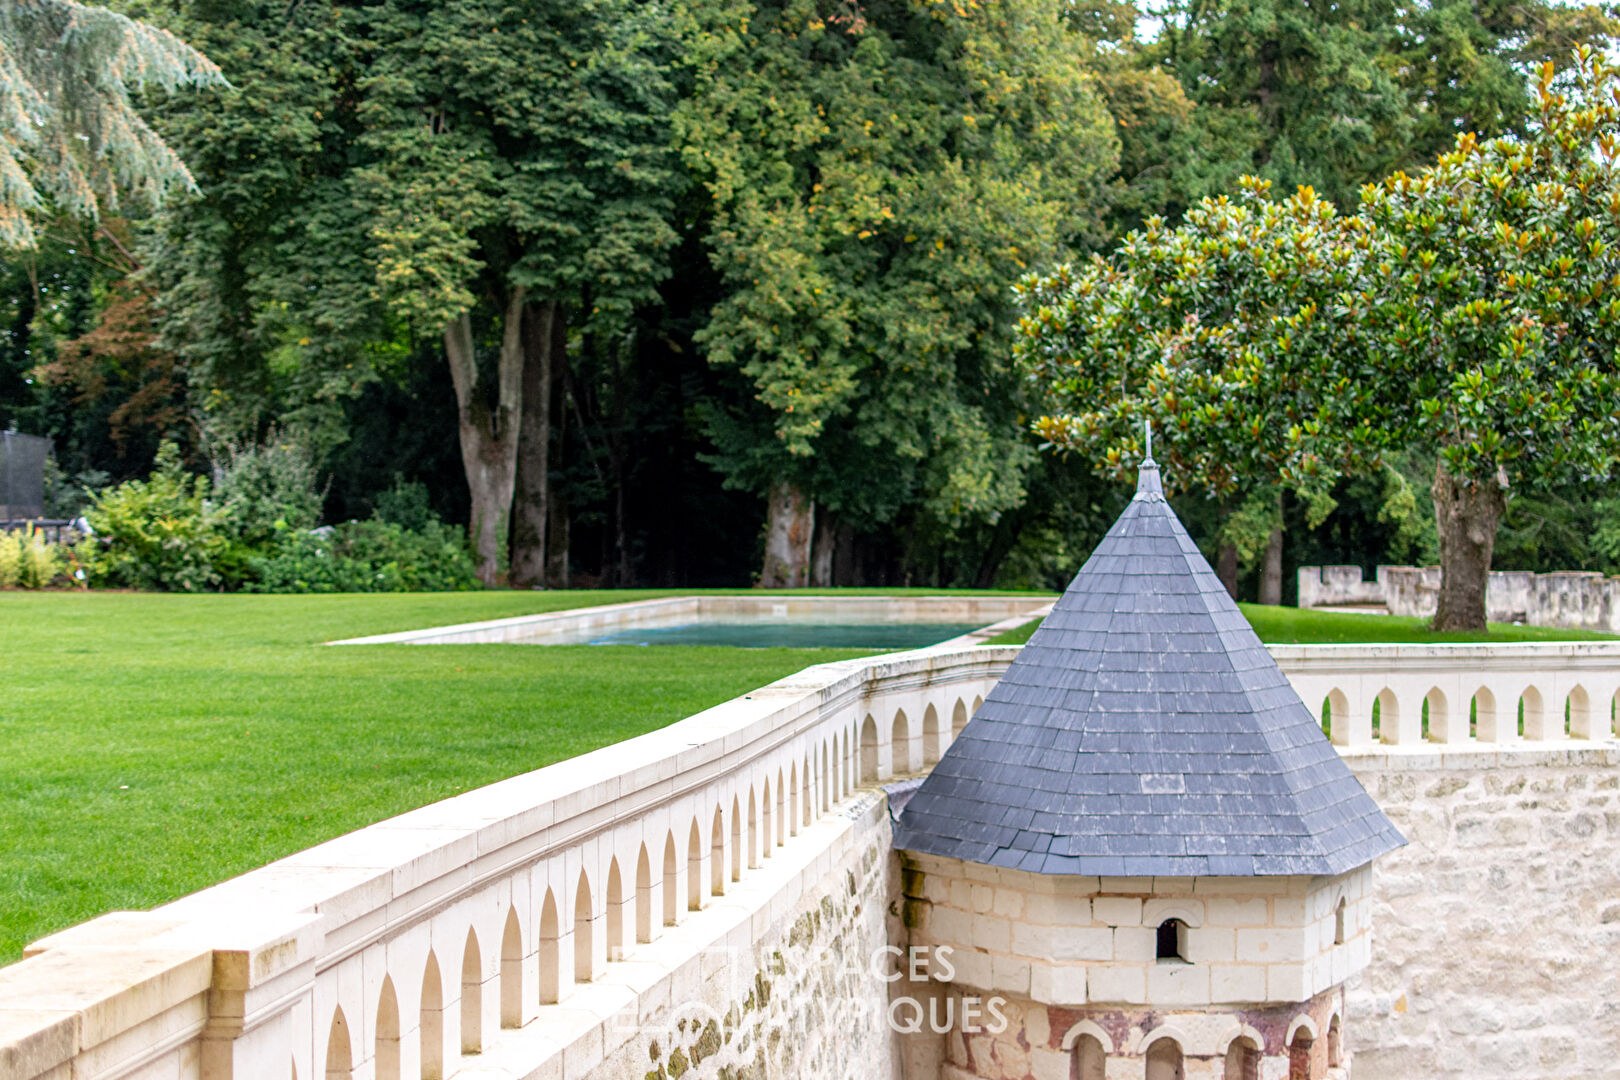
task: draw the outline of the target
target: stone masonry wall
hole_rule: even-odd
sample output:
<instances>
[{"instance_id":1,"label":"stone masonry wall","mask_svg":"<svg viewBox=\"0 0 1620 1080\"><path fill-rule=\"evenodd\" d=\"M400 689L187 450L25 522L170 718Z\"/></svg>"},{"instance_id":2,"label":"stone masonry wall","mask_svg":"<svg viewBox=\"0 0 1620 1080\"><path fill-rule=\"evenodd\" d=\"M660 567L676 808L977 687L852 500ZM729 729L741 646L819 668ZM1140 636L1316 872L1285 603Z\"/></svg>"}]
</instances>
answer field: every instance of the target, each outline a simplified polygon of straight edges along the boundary
<instances>
[{"instance_id":1,"label":"stone masonry wall","mask_svg":"<svg viewBox=\"0 0 1620 1080\"><path fill-rule=\"evenodd\" d=\"M854 819L854 840L791 905L759 914L746 935L691 958L674 980L670 998L651 1014L621 1018L636 1034L586 1075L592 1080L756 1080L815 1077L819 1080L893 1080L900 1075L898 1039L885 1018L890 986L880 975L894 965L884 950L895 930L890 819L881 793L865 793L839 812Z\"/></svg>"},{"instance_id":2,"label":"stone masonry wall","mask_svg":"<svg viewBox=\"0 0 1620 1080\"><path fill-rule=\"evenodd\" d=\"M1620 1074L1620 794L1620 750L1594 749L1507 753L1483 755L1475 768L1457 755L1409 759L1348 758L1366 788L1408 839L1410 845L1382 858L1375 869L1374 940L1370 967L1347 988L1346 1044L1354 1051L1356 1077L1380 1080L1456 1077L1471 1080L1557 1080Z\"/></svg>"}]
</instances>

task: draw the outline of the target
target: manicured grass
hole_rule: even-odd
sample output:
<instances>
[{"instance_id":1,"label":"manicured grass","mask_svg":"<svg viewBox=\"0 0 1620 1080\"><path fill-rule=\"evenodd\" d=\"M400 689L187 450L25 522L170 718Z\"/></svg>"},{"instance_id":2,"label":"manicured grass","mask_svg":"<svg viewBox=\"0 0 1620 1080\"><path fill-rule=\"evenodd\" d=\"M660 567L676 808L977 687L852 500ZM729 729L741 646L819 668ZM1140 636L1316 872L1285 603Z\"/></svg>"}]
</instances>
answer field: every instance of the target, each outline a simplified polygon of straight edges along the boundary
<instances>
[{"instance_id":1,"label":"manicured grass","mask_svg":"<svg viewBox=\"0 0 1620 1080\"><path fill-rule=\"evenodd\" d=\"M857 655L853 651L679 647L392 646L318 647L325 640L673 594L668 591L313 596L196 596L0 592L0 963L16 959L26 942L108 910L151 907L379 819L662 726L817 662Z\"/></svg>"},{"instance_id":2,"label":"manicured grass","mask_svg":"<svg viewBox=\"0 0 1620 1080\"><path fill-rule=\"evenodd\" d=\"M1411 642L1500 642L1606 640L1615 636L1598 632L1507 624L1490 624L1488 633L1433 633L1427 629L1427 620L1416 618L1344 613L1240 603L1240 608L1263 641L1269 643L1370 643ZM1024 644L1032 635L1042 620L1036 619L992 639L986 644Z\"/></svg>"},{"instance_id":3,"label":"manicured grass","mask_svg":"<svg viewBox=\"0 0 1620 1080\"><path fill-rule=\"evenodd\" d=\"M815 663L860 654L853 651L684 647L384 646L320 648L323 640L694 592L690 590L634 591L315 596L185 596L100 593L0 593L0 955L0 964L16 959L26 942L108 910L147 908L393 814L650 730ZM1412 620L1245 607L1264 639L1274 641L1433 640ZM1508 626L1493 641L1600 636Z\"/></svg>"}]
</instances>

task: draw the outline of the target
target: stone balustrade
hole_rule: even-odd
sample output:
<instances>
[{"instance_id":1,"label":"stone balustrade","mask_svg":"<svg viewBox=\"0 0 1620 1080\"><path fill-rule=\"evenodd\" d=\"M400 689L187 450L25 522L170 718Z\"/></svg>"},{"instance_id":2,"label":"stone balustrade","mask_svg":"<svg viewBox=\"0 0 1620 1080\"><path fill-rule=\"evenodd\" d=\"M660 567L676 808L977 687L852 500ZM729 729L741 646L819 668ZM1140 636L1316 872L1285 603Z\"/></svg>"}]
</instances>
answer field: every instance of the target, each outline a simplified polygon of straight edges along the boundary
<instances>
[{"instance_id":1,"label":"stone balustrade","mask_svg":"<svg viewBox=\"0 0 1620 1080\"><path fill-rule=\"evenodd\" d=\"M1540 743L1577 739L1606 739L1614 732L1614 700L1620 689L1620 642L1272 645L1271 651L1308 707L1326 716L1332 742L1349 752L1374 746L1504 746L1524 739Z\"/></svg>"},{"instance_id":2,"label":"stone balustrade","mask_svg":"<svg viewBox=\"0 0 1620 1080\"><path fill-rule=\"evenodd\" d=\"M48 1077L360 1078L584 1076L631 1037L637 1022L714 974L693 961L720 948L744 949L829 871L851 817L882 810L866 786L929 766L962 727L1016 651L1012 647L925 651L820 665L643 736L437 803L346 835L152 911L110 914L36 942L21 962L0 970L0 1075L12 1080Z\"/></svg>"},{"instance_id":3,"label":"stone balustrade","mask_svg":"<svg viewBox=\"0 0 1620 1080\"><path fill-rule=\"evenodd\" d=\"M113 913L36 942L23 961L0 970L0 1077L400 1079L591 1075L622 1056L637 1027L725 975L711 960L719 946L745 950L794 920L828 879L841 883L854 849L880 835L874 783L925 769L939 758L1016 652L1016 647L941 648L816 666L660 730L383 821L149 912ZM1570 739L1608 740L1620 677L1620 643L1276 646L1272 650L1312 710L1328 702L1333 741L1362 768L1377 757L1452 756L1465 743L1506 756ZM887 1059L871 1055L863 1076L889 1076Z\"/></svg>"}]
</instances>

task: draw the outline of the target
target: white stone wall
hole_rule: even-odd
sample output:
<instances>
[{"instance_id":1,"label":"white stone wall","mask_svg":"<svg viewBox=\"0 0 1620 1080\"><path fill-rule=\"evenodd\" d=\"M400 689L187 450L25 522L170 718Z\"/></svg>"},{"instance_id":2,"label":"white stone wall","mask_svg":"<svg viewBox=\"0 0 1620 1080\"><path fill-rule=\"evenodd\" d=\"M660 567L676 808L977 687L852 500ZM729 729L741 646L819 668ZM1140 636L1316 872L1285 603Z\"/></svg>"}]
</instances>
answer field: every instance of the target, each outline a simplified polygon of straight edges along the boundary
<instances>
[{"instance_id":1,"label":"white stone wall","mask_svg":"<svg viewBox=\"0 0 1620 1080\"><path fill-rule=\"evenodd\" d=\"M950 947L955 983L982 991L996 991L1057 1005L1152 1003L1164 1007L1271 1002L1302 1002L1335 986L1368 963L1371 876L1366 868L1335 877L1203 878L1119 878L1041 875L904 852L906 917L913 944ZM1186 963L1161 963L1156 959L1157 927L1171 918L1186 924ZM1344 941L1336 944L1339 901L1344 900Z\"/></svg>"},{"instance_id":2,"label":"white stone wall","mask_svg":"<svg viewBox=\"0 0 1620 1080\"><path fill-rule=\"evenodd\" d=\"M1392 754L1348 758L1363 783L1409 840L1409 846L1384 857L1375 868L1374 945L1370 967L1348 989L1347 1041L1355 1054L1357 1076L1366 1080L1549 1080L1620 1075L1620 780L1620 753L1612 744L1601 748L1489 753L1415 756Z\"/></svg>"}]
</instances>

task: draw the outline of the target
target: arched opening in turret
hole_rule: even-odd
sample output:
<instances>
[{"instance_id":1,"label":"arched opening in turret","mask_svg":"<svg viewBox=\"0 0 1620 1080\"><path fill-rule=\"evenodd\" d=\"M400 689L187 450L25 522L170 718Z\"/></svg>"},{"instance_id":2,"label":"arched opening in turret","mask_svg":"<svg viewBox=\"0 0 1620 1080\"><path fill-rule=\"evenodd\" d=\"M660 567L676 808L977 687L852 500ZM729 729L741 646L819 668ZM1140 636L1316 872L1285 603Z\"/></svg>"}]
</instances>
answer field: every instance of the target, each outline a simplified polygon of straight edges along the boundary
<instances>
[{"instance_id":1,"label":"arched opening in turret","mask_svg":"<svg viewBox=\"0 0 1620 1080\"><path fill-rule=\"evenodd\" d=\"M1179 918L1169 918L1158 925L1156 940L1156 957L1159 962L1182 963L1187 962L1187 924Z\"/></svg>"},{"instance_id":2,"label":"arched opening in turret","mask_svg":"<svg viewBox=\"0 0 1620 1080\"><path fill-rule=\"evenodd\" d=\"M1329 1068L1337 1068L1343 1065L1343 1061L1341 1024L1339 1015L1334 1015L1330 1022L1327 1037L1327 1055Z\"/></svg>"},{"instance_id":3,"label":"arched opening in turret","mask_svg":"<svg viewBox=\"0 0 1620 1080\"><path fill-rule=\"evenodd\" d=\"M1155 1040L1147 1051L1145 1066L1145 1080L1185 1080L1185 1072L1182 1048L1174 1038L1169 1036Z\"/></svg>"},{"instance_id":4,"label":"arched opening in turret","mask_svg":"<svg viewBox=\"0 0 1620 1080\"><path fill-rule=\"evenodd\" d=\"M1224 1064L1223 1080L1259 1080L1259 1070L1261 1058L1261 1051L1254 1039L1248 1036L1239 1036L1228 1046Z\"/></svg>"},{"instance_id":5,"label":"arched opening in turret","mask_svg":"<svg viewBox=\"0 0 1620 1080\"><path fill-rule=\"evenodd\" d=\"M1072 1075L1078 1080L1106 1080L1107 1058L1105 1049L1099 1040L1094 1036L1087 1034L1076 1038L1073 1048Z\"/></svg>"},{"instance_id":6,"label":"arched opening in turret","mask_svg":"<svg viewBox=\"0 0 1620 1080\"><path fill-rule=\"evenodd\" d=\"M1335 922L1334 945L1341 945L1345 943L1346 937L1346 900L1341 896L1335 909Z\"/></svg>"},{"instance_id":7,"label":"arched opening in turret","mask_svg":"<svg viewBox=\"0 0 1620 1080\"><path fill-rule=\"evenodd\" d=\"M1289 1063L1288 1080L1313 1080L1311 1069L1314 1041L1309 1031L1303 1025L1295 1033L1288 1047L1289 1053Z\"/></svg>"}]
</instances>

